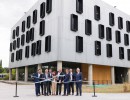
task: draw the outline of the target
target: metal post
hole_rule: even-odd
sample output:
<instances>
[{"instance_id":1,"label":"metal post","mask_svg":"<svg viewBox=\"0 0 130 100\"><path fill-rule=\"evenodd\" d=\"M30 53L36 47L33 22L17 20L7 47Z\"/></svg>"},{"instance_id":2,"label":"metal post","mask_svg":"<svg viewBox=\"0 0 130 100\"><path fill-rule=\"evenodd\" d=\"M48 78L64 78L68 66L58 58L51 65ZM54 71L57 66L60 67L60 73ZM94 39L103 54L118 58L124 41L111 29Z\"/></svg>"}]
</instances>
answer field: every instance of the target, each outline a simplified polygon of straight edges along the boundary
<instances>
[{"instance_id":1,"label":"metal post","mask_svg":"<svg viewBox=\"0 0 130 100\"><path fill-rule=\"evenodd\" d=\"M97 97L95 94L95 82L93 80L93 87L94 95L91 97Z\"/></svg>"},{"instance_id":2,"label":"metal post","mask_svg":"<svg viewBox=\"0 0 130 100\"><path fill-rule=\"evenodd\" d=\"M16 85L15 96L13 97L20 97L18 96L17 95L17 82L16 80Z\"/></svg>"}]
</instances>

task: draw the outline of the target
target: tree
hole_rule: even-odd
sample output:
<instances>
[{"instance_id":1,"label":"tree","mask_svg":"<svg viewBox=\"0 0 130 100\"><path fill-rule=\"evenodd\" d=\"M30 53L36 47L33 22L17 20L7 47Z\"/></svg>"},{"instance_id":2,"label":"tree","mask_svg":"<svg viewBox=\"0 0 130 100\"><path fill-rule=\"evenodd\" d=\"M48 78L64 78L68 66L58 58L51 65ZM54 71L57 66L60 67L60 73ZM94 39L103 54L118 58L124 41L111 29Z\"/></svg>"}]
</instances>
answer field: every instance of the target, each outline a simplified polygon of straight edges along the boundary
<instances>
[{"instance_id":1,"label":"tree","mask_svg":"<svg viewBox=\"0 0 130 100\"><path fill-rule=\"evenodd\" d=\"M4 69L3 70L2 66L0 66L0 73L3 73Z\"/></svg>"}]
</instances>

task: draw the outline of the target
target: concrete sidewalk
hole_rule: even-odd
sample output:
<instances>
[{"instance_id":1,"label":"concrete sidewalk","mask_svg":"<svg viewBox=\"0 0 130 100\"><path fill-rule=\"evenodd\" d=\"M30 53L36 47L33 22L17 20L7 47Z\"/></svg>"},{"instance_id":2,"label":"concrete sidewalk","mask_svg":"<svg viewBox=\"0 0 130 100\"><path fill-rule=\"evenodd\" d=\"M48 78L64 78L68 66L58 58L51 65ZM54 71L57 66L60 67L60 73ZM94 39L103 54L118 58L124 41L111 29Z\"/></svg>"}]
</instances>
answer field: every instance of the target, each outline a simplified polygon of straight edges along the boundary
<instances>
[{"instance_id":1,"label":"concrete sidewalk","mask_svg":"<svg viewBox=\"0 0 130 100\"><path fill-rule=\"evenodd\" d=\"M93 94L91 93L83 93L83 96L43 96L37 97L35 96L34 85L18 85L18 96L20 97L16 98L12 97L15 95L15 85L3 83L0 82L0 100L44 100L42 99L51 100L130 100L130 93L126 93L112 94L114 93L110 94L112 93L106 94L107 93L99 94L101 93L95 94L98 96L96 97L92 97Z\"/></svg>"}]
</instances>

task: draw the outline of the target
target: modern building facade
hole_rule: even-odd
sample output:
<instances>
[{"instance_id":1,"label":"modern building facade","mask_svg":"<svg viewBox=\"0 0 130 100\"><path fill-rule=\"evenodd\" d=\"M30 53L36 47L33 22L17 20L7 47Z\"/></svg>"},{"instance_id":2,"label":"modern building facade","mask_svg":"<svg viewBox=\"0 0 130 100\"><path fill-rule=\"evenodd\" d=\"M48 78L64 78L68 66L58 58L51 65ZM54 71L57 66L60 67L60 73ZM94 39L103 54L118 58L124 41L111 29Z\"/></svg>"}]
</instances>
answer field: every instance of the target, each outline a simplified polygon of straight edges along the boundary
<instances>
[{"instance_id":1,"label":"modern building facade","mask_svg":"<svg viewBox=\"0 0 130 100\"><path fill-rule=\"evenodd\" d=\"M28 81L31 74L35 72L37 68L52 68L53 70L57 70L61 68L63 69L67 67L75 70L78 66L80 68L83 74L83 79L88 80L91 85L93 80L98 84L112 84L117 83L130 82L130 48L129 44L130 24L130 16L107 4L100 0L39 0L18 22L13 26L11 31L10 48L10 60L9 64L10 72L11 77L11 69L16 68L16 80L23 80Z\"/></svg>"}]
</instances>

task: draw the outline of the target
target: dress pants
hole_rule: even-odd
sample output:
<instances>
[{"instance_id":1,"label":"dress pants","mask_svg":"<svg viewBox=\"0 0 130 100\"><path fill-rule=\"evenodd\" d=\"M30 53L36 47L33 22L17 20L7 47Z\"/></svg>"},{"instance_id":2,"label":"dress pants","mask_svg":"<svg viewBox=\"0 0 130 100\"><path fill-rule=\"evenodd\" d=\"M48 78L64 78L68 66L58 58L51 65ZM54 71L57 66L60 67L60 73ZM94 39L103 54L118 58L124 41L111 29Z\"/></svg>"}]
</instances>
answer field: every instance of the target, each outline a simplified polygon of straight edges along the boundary
<instances>
[{"instance_id":1,"label":"dress pants","mask_svg":"<svg viewBox=\"0 0 130 100\"><path fill-rule=\"evenodd\" d=\"M61 95L61 93L62 83L57 83L56 95L59 95L57 94Z\"/></svg>"},{"instance_id":2,"label":"dress pants","mask_svg":"<svg viewBox=\"0 0 130 100\"><path fill-rule=\"evenodd\" d=\"M69 95L72 91L72 94L74 94L74 82L70 82L69 85Z\"/></svg>"},{"instance_id":3,"label":"dress pants","mask_svg":"<svg viewBox=\"0 0 130 100\"><path fill-rule=\"evenodd\" d=\"M69 95L69 83L64 83L64 95Z\"/></svg>"},{"instance_id":4,"label":"dress pants","mask_svg":"<svg viewBox=\"0 0 130 100\"><path fill-rule=\"evenodd\" d=\"M44 82L44 93L45 97L47 95L49 95L49 82L47 81L48 82Z\"/></svg>"},{"instance_id":5,"label":"dress pants","mask_svg":"<svg viewBox=\"0 0 130 100\"><path fill-rule=\"evenodd\" d=\"M82 83L80 82L76 82L76 90L78 96L80 91L80 95L82 95Z\"/></svg>"},{"instance_id":6,"label":"dress pants","mask_svg":"<svg viewBox=\"0 0 130 100\"><path fill-rule=\"evenodd\" d=\"M49 94L51 94L51 89L52 83L53 82L49 81Z\"/></svg>"},{"instance_id":7,"label":"dress pants","mask_svg":"<svg viewBox=\"0 0 130 100\"><path fill-rule=\"evenodd\" d=\"M39 95L40 93L40 83L35 83L35 91L36 95Z\"/></svg>"},{"instance_id":8,"label":"dress pants","mask_svg":"<svg viewBox=\"0 0 130 100\"><path fill-rule=\"evenodd\" d=\"M41 85L41 90L42 96L44 94L43 91L44 93L43 88L44 90L43 82L41 82L40 87Z\"/></svg>"}]
</instances>

